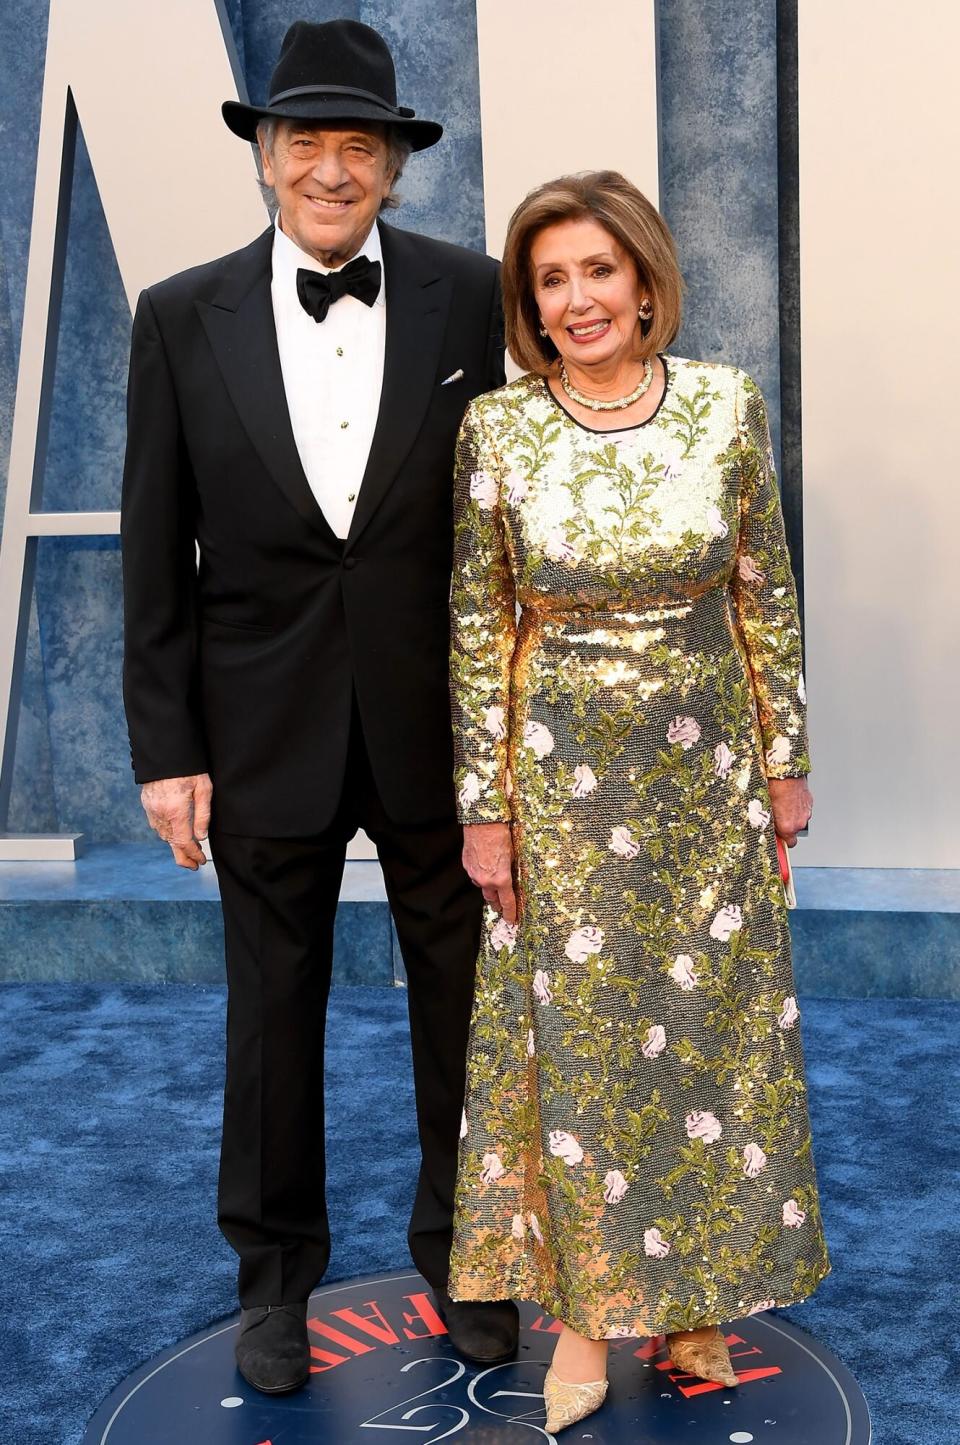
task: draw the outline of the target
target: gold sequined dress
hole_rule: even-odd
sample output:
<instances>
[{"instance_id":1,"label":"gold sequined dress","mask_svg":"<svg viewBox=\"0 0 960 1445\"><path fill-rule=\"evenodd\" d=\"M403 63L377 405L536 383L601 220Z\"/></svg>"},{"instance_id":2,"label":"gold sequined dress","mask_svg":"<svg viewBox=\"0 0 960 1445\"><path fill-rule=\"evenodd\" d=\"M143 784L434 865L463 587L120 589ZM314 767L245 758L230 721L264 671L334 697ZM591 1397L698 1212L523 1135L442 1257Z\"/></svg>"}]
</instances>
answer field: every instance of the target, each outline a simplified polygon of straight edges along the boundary
<instances>
[{"instance_id":1,"label":"gold sequined dress","mask_svg":"<svg viewBox=\"0 0 960 1445\"><path fill-rule=\"evenodd\" d=\"M829 1270L818 1205L788 930L766 779L808 772L799 626L763 401L753 382L737 369L666 357L667 387L656 414L642 426L604 433L582 426L557 403L542 378L527 376L470 404L458 444L451 681L460 817L464 823L512 820L521 909L514 927L487 910L471 1035L450 1282L455 1299L530 1298L592 1338L650 1334L732 1319L808 1296Z\"/></svg>"}]
</instances>

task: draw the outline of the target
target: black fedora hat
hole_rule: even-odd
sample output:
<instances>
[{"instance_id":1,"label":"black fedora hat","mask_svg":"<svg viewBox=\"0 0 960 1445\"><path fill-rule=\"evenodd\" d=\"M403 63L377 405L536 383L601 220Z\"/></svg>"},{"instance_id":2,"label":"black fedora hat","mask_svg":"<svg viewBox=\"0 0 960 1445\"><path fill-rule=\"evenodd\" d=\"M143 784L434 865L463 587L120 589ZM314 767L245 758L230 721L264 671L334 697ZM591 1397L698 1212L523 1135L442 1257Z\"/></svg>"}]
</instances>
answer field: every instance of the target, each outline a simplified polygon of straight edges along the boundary
<instances>
[{"instance_id":1,"label":"black fedora hat","mask_svg":"<svg viewBox=\"0 0 960 1445\"><path fill-rule=\"evenodd\" d=\"M287 30L270 84L270 97L264 107L250 106L233 100L222 104L222 114L230 130L247 141L255 141L258 121L271 117L320 123L327 121L373 121L396 126L417 151L437 143L444 131L438 123L416 118L413 109L397 106L394 62L383 36L369 26L346 18L318 24L298 20Z\"/></svg>"}]
</instances>

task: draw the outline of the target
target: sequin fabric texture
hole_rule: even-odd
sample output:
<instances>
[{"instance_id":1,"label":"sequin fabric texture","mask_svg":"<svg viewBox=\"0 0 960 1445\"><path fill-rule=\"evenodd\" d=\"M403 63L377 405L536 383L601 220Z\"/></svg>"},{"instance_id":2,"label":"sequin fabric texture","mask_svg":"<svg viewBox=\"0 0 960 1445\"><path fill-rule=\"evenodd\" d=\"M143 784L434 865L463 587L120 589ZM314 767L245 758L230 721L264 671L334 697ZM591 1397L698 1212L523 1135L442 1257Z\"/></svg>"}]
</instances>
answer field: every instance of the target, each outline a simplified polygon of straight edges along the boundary
<instances>
[{"instance_id":1,"label":"sequin fabric texture","mask_svg":"<svg viewBox=\"0 0 960 1445\"><path fill-rule=\"evenodd\" d=\"M799 625L762 396L749 378L735 369L666 357L668 385L657 413L642 427L600 434L578 424L531 375L471 403L458 442L451 679L460 819L466 823L512 820L521 912L514 927L487 910L471 1034L450 1284L457 1299L532 1298L577 1330L593 1337L650 1334L728 1320L808 1296L829 1270L817 1199L789 937L766 779L808 771Z\"/></svg>"}]
</instances>

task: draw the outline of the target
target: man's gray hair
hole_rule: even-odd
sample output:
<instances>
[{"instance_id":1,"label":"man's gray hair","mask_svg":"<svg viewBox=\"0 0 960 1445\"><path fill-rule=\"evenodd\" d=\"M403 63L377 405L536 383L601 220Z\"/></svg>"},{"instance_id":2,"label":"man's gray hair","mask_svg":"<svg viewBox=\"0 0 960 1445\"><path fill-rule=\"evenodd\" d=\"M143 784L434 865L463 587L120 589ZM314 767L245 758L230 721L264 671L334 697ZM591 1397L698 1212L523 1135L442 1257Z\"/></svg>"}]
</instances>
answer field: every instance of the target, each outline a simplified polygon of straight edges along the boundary
<instances>
[{"instance_id":1,"label":"man's gray hair","mask_svg":"<svg viewBox=\"0 0 960 1445\"><path fill-rule=\"evenodd\" d=\"M394 174L390 191L381 203L380 210L397 209L403 200L395 189L413 149L411 142L404 136L399 128L386 124L386 140L388 151L388 169ZM272 153L281 117L264 117L257 123L257 136L267 154ZM278 207L278 201L274 188L264 181L261 174L259 180L260 189L271 218L275 217ZM260 163L258 152L258 168Z\"/></svg>"}]
</instances>

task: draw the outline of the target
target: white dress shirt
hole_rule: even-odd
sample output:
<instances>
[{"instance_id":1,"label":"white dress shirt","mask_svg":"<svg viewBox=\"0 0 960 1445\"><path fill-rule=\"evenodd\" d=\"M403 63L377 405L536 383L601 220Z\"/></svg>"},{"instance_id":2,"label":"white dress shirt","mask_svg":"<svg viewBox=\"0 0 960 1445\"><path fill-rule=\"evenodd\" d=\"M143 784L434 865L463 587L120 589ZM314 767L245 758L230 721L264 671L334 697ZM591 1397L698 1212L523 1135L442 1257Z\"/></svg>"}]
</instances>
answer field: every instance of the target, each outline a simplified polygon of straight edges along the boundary
<instances>
[{"instance_id":1,"label":"white dress shirt","mask_svg":"<svg viewBox=\"0 0 960 1445\"><path fill-rule=\"evenodd\" d=\"M382 389L386 324L385 277L373 307L348 294L330 305L326 318L318 324L304 309L297 294L296 273L300 267L328 275L331 270L300 249L280 228L278 212L273 246L271 293L284 386L294 438L309 485L336 537L347 538L376 425ZM379 231L376 222L358 254L383 264Z\"/></svg>"}]
</instances>

